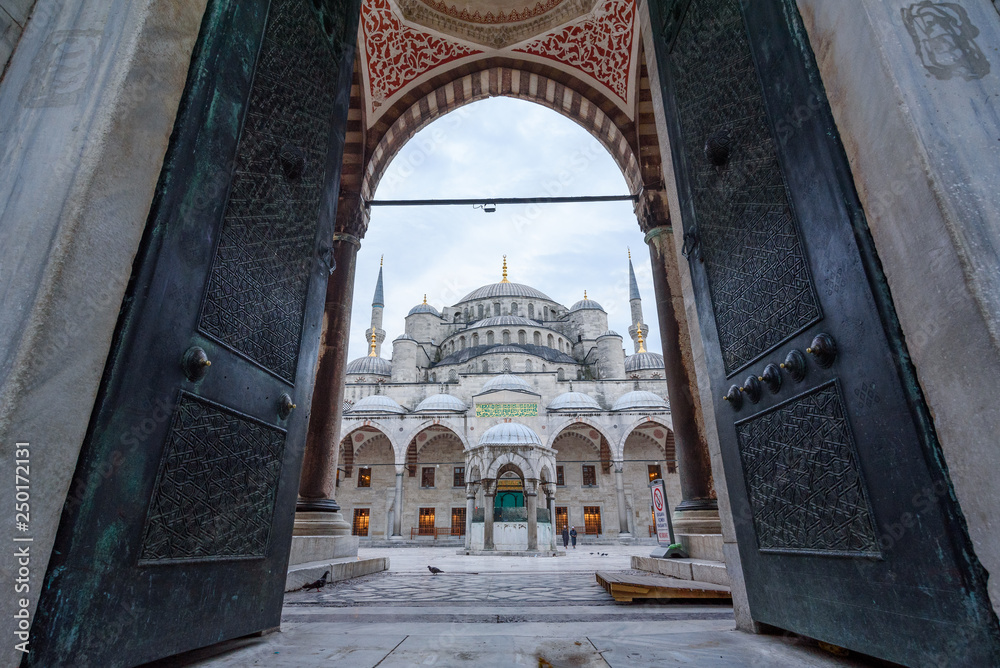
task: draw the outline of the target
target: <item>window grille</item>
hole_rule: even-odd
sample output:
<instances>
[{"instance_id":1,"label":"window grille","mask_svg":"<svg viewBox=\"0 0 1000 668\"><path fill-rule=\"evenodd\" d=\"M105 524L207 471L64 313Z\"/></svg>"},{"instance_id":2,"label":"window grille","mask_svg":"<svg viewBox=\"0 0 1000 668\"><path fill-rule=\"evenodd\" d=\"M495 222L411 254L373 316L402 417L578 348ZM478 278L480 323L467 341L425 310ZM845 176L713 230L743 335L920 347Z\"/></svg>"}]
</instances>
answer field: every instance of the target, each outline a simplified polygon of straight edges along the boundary
<instances>
[{"instance_id":1,"label":"window grille","mask_svg":"<svg viewBox=\"0 0 1000 668\"><path fill-rule=\"evenodd\" d=\"M601 509L597 506L584 506L585 532L588 535L601 535Z\"/></svg>"},{"instance_id":2,"label":"window grille","mask_svg":"<svg viewBox=\"0 0 1000 668\"><path fill-rule=\"evenodd\" d=\"M371 468L358 468L358 478L357 487L371 487Z\"/></svg>"},{"instance_id":3,"label":"window grille","mask_svg":"<svg viewBox=\"0 0 1000 668\"><path fill-rule=\"evenodd\" d=\"M419 508L419 514L418 531L419 535L434 535L435 521L435 508Z\"/></svg>"},{"instance_id":4,"label":"window grille","mask_svg":"<svg viewBox=\"0 0 1000 668\"><path fill-rule=\"evenodd\" d=\"M556 470L557 486L565 486L564 470L564 466L556 466Z\"/></svg>"},{"instance_id":5,"label":"window grille","mask_svg":"<svg viewBox=\"0 0 1000 668\"><path fill-rule=\"evenodd\" d=\"M596 472L596 467L593 465L583 465L582 468L583 482L583 486L588 487L592 487L597 485Z\"/></svg>"},{"instance_id":6,"label":"window grille","mask_svg":"<svg viewBox=\"0 0 1000 668\"><path fill-rule=\"evenodd\" d=\"M354 510L352 528L352 535L356 536L367 537L369 533L370 510L366 508L356 508Z\"/></svg>"},{"instance_id":7,"label":"window grille","mask_svg":"<svg viewBox=\"0 0 1000 668\"><path fill-rule=\"evenodd\" d=\"M421 487L428 488L433 488L435 485L435 467L423 467L421 474Z\"/></svg>"},{"instance_id":8,"label":"window grille","mask_svg":"<svg viewBox=\"0 0 1000 668\"><path fill-rule=\"evenodd\" d=\"M453 472L453 487L465 487L465 466L455 466Z\"/></svg>"},{"instance_id":9,"label":"window grille","mask_svg":"<svg viewBox=\"0 0 1000 668\"><path fill-rule=\"evenodd\" d=\"M451 536L464 536L466 527L466 508L453 508L451 518Z\"/></svg>"}]
</instances>

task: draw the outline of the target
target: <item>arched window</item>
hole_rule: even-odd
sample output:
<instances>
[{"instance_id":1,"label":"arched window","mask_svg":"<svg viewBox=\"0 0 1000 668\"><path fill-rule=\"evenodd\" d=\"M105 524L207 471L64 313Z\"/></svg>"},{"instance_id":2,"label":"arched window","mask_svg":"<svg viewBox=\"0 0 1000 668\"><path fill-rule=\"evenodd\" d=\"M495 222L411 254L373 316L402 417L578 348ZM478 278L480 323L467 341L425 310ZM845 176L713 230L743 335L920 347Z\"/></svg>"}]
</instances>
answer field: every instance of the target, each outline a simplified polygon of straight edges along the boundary
<instances>
[{"instance_id":1,"label":"arched window","mask_svg":"<svg viewBox=\"0 0 1000 668\"><path fill-rule=\"evenodd\" d=\"M549 310L548 306L544 306L543 313L544 313L543 317L545 321L549 320Z\"/></svg>"},{"instance_id":2,"label":"arched window","mask_svg":"<svg viewBox=\"0 0 1000 668\"><path fill-rule=\"evenodd\" d=\"M521 346L522 345L526 344L526 333L523 329L518 332L518 342Z\"/></svg>"},{"instance_id":3,"label":"arched window","mask_svg":"<svg viewBox=\"0 0 1000 668\"><path fill-rule=\"evenodd\" d=\"M474 346L478 346L479 344L479 334L475 332L472 336L471 341L472 341L471 345Z\"/></svg>"},{"instance_id":4,"label":"arched window","mask_svg":"<svg viewBox=\"0 0 1000 668\"><path fill-rule=\"evenodd\" d=\"M463 351L466 347L466 340L464 336L461 336L459 340L459 349Z\"/></svg>"},{"instance_id":5,"label":"arched window","mask_svg":"<svg viewBox=\"0 0 1000 668\"><path fill-rule=\"evenodd\" d=\"M528 307L528 318L533 319L534 319L535 315L535 311L534 304L529 304Z\"/></svg>"},{"instance_id":6,"label":"arched window","mask_svg":"<svg viewBox=\"0 0 1000 668\"><path fill-rule=\"evenodd\" d=\"M430 378L430 382L435 383L436 383L437 379L436 377L436 373L432 373Z\"/></svg>"},{"instance_id":7,"label":"arched window","mask_svg":"<svg viewBox=\"0 0 1000 668\"><path fill-rule=\"evenodd\" d=\"M563 350L563 340L560 338L558 341L558 349L561 353Z\"/></svg>"},{"instance_id":8,"label":"arched window","mask_svg":"<svg viewBox=\"0 0 1000 668\"><path fill-rule=\"evenodd\" d=\"M510 334L509 330L505 330L502 332L502 336L503 344L505 345L509 345L510 343Z\"/></svg>"},{"instance_id":9,"label":"arched window","mask_svg":"<svg viewBox=\"0 0 1000 668\"><path fill-rule=\"evenodd\" d=\"M527 359L525 362L525 372L529 373L532 372L533 368L533 364L531 359Z\"/></svg>"},{"instance_id":10,"label":"arched window","mask_svg":"<svg viewBox=\"0 0 1000 668\"><path fill-rule=\"evenodd\" d=\"M547 338L547 347L552 348L556 347L555 346L555 342L553 334L549 334Z\"/></svg>"},{"instance_id":11,"label":"arched window","mask_svg":"<svg viewBox=\"0 0 1000 668\"><path fill-rule=\"evenodd\" d=\"M494 307L494 311L493 315L496 316L500 316L501 314L501 306L500 302L495 302L493 306Z\"/></svg>"},{"instance_id":12,"label":"arched window","mask_svg":"<svg viewBox=\"0 0 1000 668\"><path fill-rule=\"evenodd\" d=\"M484 318L484 305L479 303L478 308L478 316L479 320Z\"/></svg>"},{"instance_id":13,"label":"arched window","mask_svg":"<svg viewBox=\"0 0 1000 668\"><path fill-rule=\"evenodd\" d=\"M510 315L514 316L518 315L518 305L516 302L512 302L510 309Z\"/></svg>"},{"instance_id":14,"label":"arched window","mask_svg":"<svg viewBox=\"0 0 1000 668\"><path fill-rule=\"evenodd\" d=\"M459 378L457 370L453 369L452 369L449 374L449 382L453 383L457 383Z\"/></svg>"},{"instance_id":15,"label":"arched window","mask_svg":"<svg viewBox=\"0 0 1000 668\"><path fill-rule=\"evenodd\" d=\"M565 379L565 373L563 368L558 368L557 371L557 380L560 381L564 381Z\"/></svg>"},{"instance_id":16,"label":"arched window","mask_svg":"<svg viewBox=\"0 0 1000 668\"><path fill-rule=\"evenodd\" d=\"M455 347L455 342L453 341L451 341L449 345L449 354L452 353L454 353Z\"/></svg>"},{"instance_id":17,"label":"arched window","mask_svg":"<svg viewBox=\"0 0 1000 668\"><path fill-rule=\"evenodd\" d=\"M461 312L456 311L454 314L454 322L460 322L461 320Z\"/></svg>"},{"instance_id":18,"label":"arched window","mask_svg":"<svg viewBox=\"0 0 1000 668\"><path fill-rule=\"evenodd\" d=\"M463 321L468 322L469 318L469 311L468 307L467 307L463 309Z\"/></svg>"},{"instance_id":19,"label":"arched window","mask_svg":"<svg viewBox=\"0 0 1000 668\"><path fill-rule=\"evenodd\" d=\"M485 359L482 362L482 371L483 373L487 373L489 372L488 363Z\"/></svg>"},{"instance_id":20,"label":"arched window","mask_svg":"<svg viewBox=\"0 0 1000 668\"><path fill-rule=\"evenodd\" d=\"M533 339L534 345L541 345L541 336L540 332L536 331L535 331L533 335Z\"/></svg>"},{"instance_id":21,"label":"arched window","mask_svg":"<svg viewBox=\"0 0 1000 668\"><path fill-rule=\"evenodd\" d=\"M504 373L510 373L511 371L511 364L509 358L504 358L502 364L502 369Z\"/></svg>"},{"instance_id":22,"label":"arched window","mask_svg":"<svg viewBox=\"0 0 1000 668\"><path fill-rule=\"evenodd\" d=\"M487 345L494 345L495 342L494 333L491 331L487 333Z\"/></svg>"}]
</instances>

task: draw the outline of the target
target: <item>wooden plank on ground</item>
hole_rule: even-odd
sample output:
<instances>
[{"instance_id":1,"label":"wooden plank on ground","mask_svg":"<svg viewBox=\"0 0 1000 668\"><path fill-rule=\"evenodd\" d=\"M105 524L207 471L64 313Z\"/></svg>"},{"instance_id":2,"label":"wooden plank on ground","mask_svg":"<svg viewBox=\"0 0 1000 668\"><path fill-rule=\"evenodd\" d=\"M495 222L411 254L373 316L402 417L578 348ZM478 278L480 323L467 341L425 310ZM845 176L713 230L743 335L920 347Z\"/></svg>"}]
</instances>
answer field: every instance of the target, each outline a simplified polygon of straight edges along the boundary
<instances>
[{"instance_id":1,"label":"wooden plank on ground","mask_svg":"<svg viewBox=\"0 0 1000 668\"><path fill-rule=\"evenodd\" d=\"M597 582L619 602L630 602L634 599L696 599L731 599L730 588L723 585L651 575L635 575L604 571L596 572Z\"/></svg>"}]
</instances>

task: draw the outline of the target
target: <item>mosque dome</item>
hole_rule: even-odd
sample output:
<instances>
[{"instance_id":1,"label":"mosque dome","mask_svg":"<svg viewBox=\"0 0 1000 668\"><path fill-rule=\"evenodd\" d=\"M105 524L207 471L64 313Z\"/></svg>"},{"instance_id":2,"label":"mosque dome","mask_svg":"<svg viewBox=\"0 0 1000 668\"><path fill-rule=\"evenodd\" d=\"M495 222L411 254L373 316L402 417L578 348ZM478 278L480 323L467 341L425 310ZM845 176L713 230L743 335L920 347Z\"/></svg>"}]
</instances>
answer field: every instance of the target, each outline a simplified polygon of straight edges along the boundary
<instances>
[{"instance_id":1,"label":"mosque dome","mask_svg":"<svg viewBox=\"0 0 1000 668\"><path fill-rule=\"evenodd\" d=\"M482 393L505 390L528 392L535 393L529 383L509 373L505 373L491 379L485 383L482 389Z\"/></svg>"},{"instance_id":2,"label":"mosque dome","mask_svg":"<svg viewBox=\"0 0 1000 668\"><path fill-rule=\"evenodd\" d=\"M518 345L510 344L500 344L487 349L483 354L530 354L528 350Z\"/></svg>"},{"instance_id":3,"label":"mosque dome","mask_svg":"<svg viewBox=\"0 0 1000 668\"><path fill-rule=\"evenodd\" d=\"M665 369L663 357L659 354L648 352L642 352L626 357L625 368L626 372L632 372L649 369Z\"/></svg>"},{"instance_id":4,"label":"mosque dome","mask_svg":"<svg viewBox=\"0 0 1000 668\"><path fill-rule=\"evenodd\" d=\"M347 365L346 374L354 374L391 376L391 362L380 357L365 356L352 361Z\"/></svg>"},{"instance_id":5,"label":"mosque dome","mask_svg":"<svg viewBox=\"0 0 1000 668\"><path fill-rule=\"evenodd\" d=\"M640 391L638 390L627 393L615 401L612 410L617 411L644 410L668 410L670 405L661 397L649 391Z\"/></svg>"},{"instance_id":6,"label":"mosque dome","mask_svg":"<svg viewBox=\"0 0 1000 668\"><path fill-rule=\"evenodd\" d=\"M417 314L426 313L441 317L440 313L432 306L425 302L417 305L410 309L407 315L412 315Z\"/></svg>"},{"instance_id":7,"label":"mosque dome","mask_svg":"<svg viewBox=\"0 0 1000 668\"><path fill-rule=\"evenodd\" d=\"M407 334L405 333L404 333L394 339L394 343L396 341L415 341L415 339Z\"/></svg>"},{"instance_id":8,"label":"mosque dome","mask_svg":"<svg viewBox=\"0 0 1000 668\"><path fill-rule=\"evenodd\" d=\"M452 395L448 394L436 394L428 397L419 403L413 412L464 412L468 409L464 402Z\"/></svg>"},{"instance_id":9,"label":"mosque dome","mask_svg":"<svg viewBox=\"0 0 1000 668\"><path fill-rule=\"evenodd\" d=\"M584 393L578 392L566 392L556 397L548 407L548 411L600 411L603 409L594 398Z\"/></svg>"},{"instance_id":10,"label":"mosque dome","mask_svg":"<svg viewBox=\"0 0 1000 668\"><path fill-rule=\"evenodd\" d=\"M523 424L511 422L499 424L485 431L479 439L479 445L542 445L540 438L533 430Z\"/></svg>"},{"instance_id":11,"label":"mosque dome","mask_svg":"<svg viewBox=\"0 0 1000 668\"><path fill-rule=\"evenodd\" d=\"M553 301L548 296L536 289L526 285L508 282L500 282L481 287L471 292L461 299L459 303L481 299L488 299L500 297L508 297L531 298Z\"/></svg>"},{"instance_id":12,"label":"mosque dome","mask_svg":"<svg viewBox=\"0 0 1000 668\"><path fill-rule=\"evenodd\" d=\"M521 325L538 327L539 322L520 316L515 316L506 315L502 316L493 316L476 322L471 326L476 327L507 326L512 326Z\"/></svg>"},{"instance_id":13,"label":"mosque dome","mask_svg":"<svg viewBox=\"0 0 1000 668\"><path fill-rule=\"evenodd\" d=\"M597 302L586 297L586 291L584 294L584 299L581 300L572 305L569 311L571 313L583 310L595 310L604 311L603 307Z\"/></svg>"},{"instance_id":14,"label":"mosque dome","mask_svg":"<svg viewBox=\"0 0 1000 668\"><path fill-rule=\"evenodd\" d=\"M400 414L407 413L405 409L390 397L383 395L371 395L356 402L350 409L350 413L393 413Z\"/></svg>"},{"instance_id":15,"label":"mosque dome","mask_svg":"<svg viewBox=\"0 0 1000 668\"><path fill-rule=\"evenodd\" d=\"M621 338L622 338L621 335L616 332L612 330L607 330L598 336L597 338L605 337L610 336Z\"/></svg>"}]
</instances>

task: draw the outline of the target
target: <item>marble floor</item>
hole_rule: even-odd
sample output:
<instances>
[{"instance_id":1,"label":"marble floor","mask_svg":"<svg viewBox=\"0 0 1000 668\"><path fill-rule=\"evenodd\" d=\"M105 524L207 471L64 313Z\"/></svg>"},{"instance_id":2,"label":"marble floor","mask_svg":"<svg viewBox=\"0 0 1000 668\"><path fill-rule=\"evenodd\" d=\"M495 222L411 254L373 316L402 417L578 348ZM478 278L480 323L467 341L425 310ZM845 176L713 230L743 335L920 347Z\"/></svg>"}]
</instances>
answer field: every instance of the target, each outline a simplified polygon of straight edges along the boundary
<instances>
[{"instance_id":1,"label":"marble floor","mask_svg":"<svg viewBox=\"0 0 1000 668\"><path fill-rule=\"evenodd\" d=\"M242 667L246 666L305 667L337 665L351 667L453 666L514 667L606 666L635 668L670 665L708 667L781 667L858 666L866 664L833 656L796 638L752 635L736 631L730 604L616 603L595 581L596 570L628 571L631 554L649 555L649 546L580 546L561 558L458 556L455 548L409 548L361 549L361 556L389 556L389 571L331 585L318 592L297 592L286 595L281 631L261 638L240 639L157 663L158 668L182 666ZM444 570L432 576L427 565Z\"/></svg>"}]
</instances>

